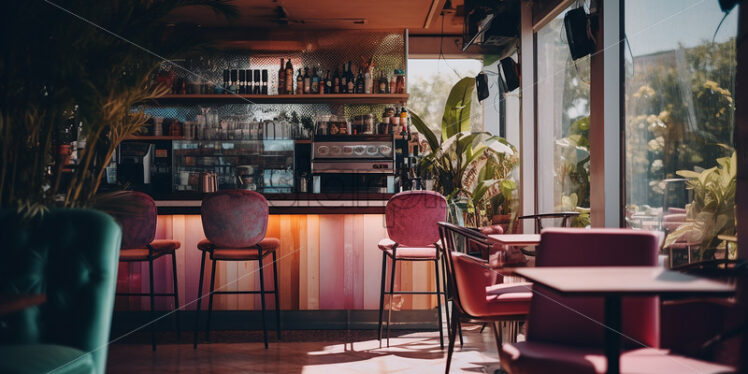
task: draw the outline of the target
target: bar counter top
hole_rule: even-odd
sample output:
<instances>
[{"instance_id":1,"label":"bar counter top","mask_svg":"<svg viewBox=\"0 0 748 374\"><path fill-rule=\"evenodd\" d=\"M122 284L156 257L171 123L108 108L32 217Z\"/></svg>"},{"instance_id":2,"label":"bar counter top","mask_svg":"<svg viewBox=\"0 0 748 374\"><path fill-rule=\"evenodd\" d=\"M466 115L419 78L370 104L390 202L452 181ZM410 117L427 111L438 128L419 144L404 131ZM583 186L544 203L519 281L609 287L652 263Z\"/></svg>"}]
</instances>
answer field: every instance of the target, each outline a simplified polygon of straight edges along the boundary
<instances>
[{"instance_id":1,"label":"bar counter top","mask_svg":"<svg viewBox=\"0 0 748 374\"><path fill-rule=\"evenodd\" d=\"M271 214L383 214L386 203L393 194L383 193L291 193L287 194L264 194L268 202ZM184 194L163 196L154 196L158 210L158 214L166 215L171 214L200 214L200 207L203 194L199 193Z\"/></svg>"}]
</instances>

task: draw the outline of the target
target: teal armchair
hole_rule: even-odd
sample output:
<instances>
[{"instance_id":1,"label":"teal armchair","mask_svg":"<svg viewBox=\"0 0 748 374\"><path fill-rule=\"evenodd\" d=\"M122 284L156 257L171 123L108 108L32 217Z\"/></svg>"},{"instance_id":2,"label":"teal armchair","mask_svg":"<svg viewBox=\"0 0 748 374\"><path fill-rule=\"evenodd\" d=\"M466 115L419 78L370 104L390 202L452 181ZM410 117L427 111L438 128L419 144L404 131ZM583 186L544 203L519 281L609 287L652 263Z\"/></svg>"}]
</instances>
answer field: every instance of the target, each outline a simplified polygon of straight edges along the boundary
<instances>
[{"instance_id":1,"label":"teal armchair","mask_svg":"<svg viewBox=\"0 0 748 374\"><path fill-rule=\"evenodd\" d=\"M14 211L3 208L0 212L0 294L46 294L46 302L0 318L0 373L104 373L113 308L121 234L120 228L113 218L99 211L76 209L54 209L30 222L23 222Z\"/></svg>"}]
</instances>

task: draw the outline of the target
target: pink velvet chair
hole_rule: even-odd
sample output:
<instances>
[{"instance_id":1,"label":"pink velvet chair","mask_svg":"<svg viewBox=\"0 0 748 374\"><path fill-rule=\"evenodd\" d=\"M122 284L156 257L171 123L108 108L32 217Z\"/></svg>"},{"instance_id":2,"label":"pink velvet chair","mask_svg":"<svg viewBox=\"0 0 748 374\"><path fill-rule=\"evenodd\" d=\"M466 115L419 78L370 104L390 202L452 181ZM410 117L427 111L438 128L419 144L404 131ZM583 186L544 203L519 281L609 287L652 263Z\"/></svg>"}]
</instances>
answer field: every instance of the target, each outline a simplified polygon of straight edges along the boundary
<instances>
[{"instance_id":1,"label":"pink velvet chair","mask_svg":"<svg viewBox=\"0 0 748 374\"><path fill-rule=\"evenodd\" d=\"M483 235L473 230L442 222L439 224L444 260L446 264L449 290L453 303L450 325L449 344L445 373L449 373L456 337L460 332L460 320L466 319L476 323L491 323L498 349L502 344L502 322L513 322L514 328L518 327L518 322L526 320L532 296L532 284L527 282L515 283L503 283L503 278L497 269L492 268L486 260L471 256L462 252L477 246L489 246ZM518 330L514 329L513 333L514 339Z\"/></svg>"},{"instance_id":2,"label":"pink velvet chair","mask_svg":"<svg viewBox=\"0 0 748 374\"><path fill-rule=\"evenodd\" d=\"M439 261L436 244L439 240L439 232L438 223L445 220L447 215L447 201L441 194L430 191L407 191L395 195L387 203L385 210L385 216L388 238L381 240L378 245L382 252L382 262L381 285L378 330L378 338L381 342L383 321L384 294L388 293L390 302L387 327L389 333L393 296L397 294L436 294L440 341L440 347L444 347L443 340L441 302L442 292L439 277ZM436 291L394 291L396 268L397 261L433 261L436 280ZM388 256L392 262L389 292L385 291Z\"/></svg>"},{"instance_id":3,"label":"pink velvet chair","mask_svg":"<svg viewBox=\"0 0 748 374\"><path fill-rule=\"evenodd\" d=\"M534 285L526 342L502 345L500 352L502 366L512 374L539 373L605 373L607 366L602 348L604 339L603 314L603 299L591 297L564 297L540 285ZM656 266L660 237L657 233L622 229L545 229L541 235L541 242L537 250L536 266ZM666 350L660 350L659 301L658 297L631 297L623 299L622 312L622 330L624 351L621 356L621 373L657 373L684 372L684 367L700 372L717 372L727 367L702 362L681 356L668 355Z\"/></svg>"},{"instance_id":4,"label":"pink velvet chair","mask_svg":"<svg viewBox=\"0 0 748 374\"><path fill-rule=\"evenodd\" d=\"M155 236L157 219L157 209L154 200L148 195L140 192L128 191L115 199L124 199L128 204L128 208L115 211L111 213L122 227L122 240L120 254L120 262L148 262L149 268L149 293L117 292L116 296L150 296L151 319L155 321L155 296L161 296L174 297L174 313L178 335L181 339L177 268L175 256L175 252L181 245L180 241L170 240L154 240ZM154 293L154 270L153 261L158 258L170 254L172 262L173 288L173 293ZM152 350L156 350L156 342L154 328L154 324L150 324L151 330Z\"/></svg>"},{"instance_id":5,"label":"pink velvet chair","mask_svg":"<svg viewBox=\"0 0 748 374\"><path fill-rule=\"evenodd\" d=\"M202 201L201 216L206 239L198 243L198 247L202 252L194 341L193 346L197 348L197 337L201 299L205 296L202 292L206 255L209 254L212 264L209 299L208 317L206 327L206 339L209 339L211 314L214 294L260 294L262 310L261 316L265 349L268 349L268 338L265 317L266 308L265 295L271 292L275 297L276 327L278 339L281 337L276 252L280 245L279 239L265 237L267 228L269 208L266 200L260 193L244 190L228 190L207 195ZM258 261L260 286L260 291L215 291L215 270L217 261ZM274 287L272 291L265 290L264 282L263 259L272 254Z\"/></svg>"}]
</instances>

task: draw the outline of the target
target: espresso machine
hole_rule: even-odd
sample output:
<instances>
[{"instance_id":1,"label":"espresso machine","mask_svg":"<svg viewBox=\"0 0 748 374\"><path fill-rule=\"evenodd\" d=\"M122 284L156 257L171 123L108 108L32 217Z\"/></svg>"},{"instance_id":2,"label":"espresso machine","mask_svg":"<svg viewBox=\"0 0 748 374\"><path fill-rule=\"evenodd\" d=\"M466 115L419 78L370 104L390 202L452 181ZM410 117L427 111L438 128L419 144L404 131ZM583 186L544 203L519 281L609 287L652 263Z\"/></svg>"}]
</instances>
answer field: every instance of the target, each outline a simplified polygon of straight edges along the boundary
<instances>
[{"instance_id":1,"label":"espresso machine","mask_svg":"<svg viewBox=\"0 0 748 374\"><path fill-rule=\"evenodd\" d=\"M384 135L329 135L315 136L312 143L312 156L311 165L313 193L363 192L376 193L394 193L395 187L395 163L394 136L390 134Z\"/></svg>"}]
</instances>

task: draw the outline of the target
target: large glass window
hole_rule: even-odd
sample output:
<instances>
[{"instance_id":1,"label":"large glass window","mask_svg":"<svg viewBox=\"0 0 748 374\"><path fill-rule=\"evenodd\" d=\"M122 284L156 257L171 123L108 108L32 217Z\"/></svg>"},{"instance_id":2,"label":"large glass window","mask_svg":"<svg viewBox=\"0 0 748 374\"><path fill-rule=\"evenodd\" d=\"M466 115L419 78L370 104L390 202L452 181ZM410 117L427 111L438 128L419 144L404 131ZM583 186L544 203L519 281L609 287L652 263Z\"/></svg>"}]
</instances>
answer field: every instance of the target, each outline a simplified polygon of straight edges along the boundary
<instances>
[{"instance_id":1,"label":"large glass window","mask_svg":"<svg viewBox=\"0 0 748 374\"><path fill-rule=\"evenodd\" d=\"M539 30L536 35L536 119L537 195L538 213L558 211L580 210L583 214L572 222L576 226L586 226L589 222L590 191L589 168L590 163L589 142L589 100L590 56L574 61L572 60L563 24L563 16L573 5Z\"/></svg>"},{"instance_id":2,"label":"large glass window","mask_svg":"<svg viewBox=\"0 0 748 374\"><path fill-rule=\"evenodd\" d=\"M735 234L734 202L735 184L735 161L733 157L734 95L736 61L735 40L737 29L737 10L725 18L716 32L723 15L717 1L685 0L625 0L625 28L630 47L625 50L625 188L626 220L630 226L667 231L666 249L691 248L692 256L688 257L688 251L675 251L675 263L704 257L723 256L728 242L721 239Z\"/></svg>"},{"instance_id":3,"label":"large glass window","mask_svg":"<svg viewBox=\"0 0 748 374\"><path fill-rule=\"evenodd\" d=\"M482 61L475 59L408 59L408 89L410 96L408 102L408 106L419 115L430 128L437 134L441 134L441 123L445 104L452 87L461 79L467 77L474 77L482 70ZM483 130L483 112L474 94L473 105L471 109L471 126L477 130Z\"/></svg>"}]
</instances>

